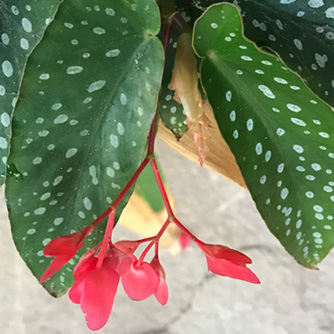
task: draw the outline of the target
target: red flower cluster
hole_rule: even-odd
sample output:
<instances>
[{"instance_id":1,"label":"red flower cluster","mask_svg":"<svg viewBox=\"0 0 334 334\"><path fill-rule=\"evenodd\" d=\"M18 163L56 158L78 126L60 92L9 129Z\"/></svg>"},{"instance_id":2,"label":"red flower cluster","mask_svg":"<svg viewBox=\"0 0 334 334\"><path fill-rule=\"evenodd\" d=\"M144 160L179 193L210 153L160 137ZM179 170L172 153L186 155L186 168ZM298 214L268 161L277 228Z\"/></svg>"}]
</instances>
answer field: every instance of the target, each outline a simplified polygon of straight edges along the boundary
<instances>
[{"instance_id":1,"label":"red flower cluster","mask_svg":"<svg viewBox=\"0 0 334 334\"><path fill-rule=\"evenodd\" d=\"M74 268L73 275L75 282L69 292L69 297L72 302L80 305L82 310L86 315L87 327L92 330L97 330L103 327L106 323L112 310L114 299L120 279L121 279L124 290L131 299L136 301L143 300L153 295L163 305L167 304L168 297L168 288L165 279L165 274L157 256L149 263L137 259L132 253L137 249L139 242L133 241L124 241L114 244L110 242L104 258L100 261L95 249L90 250L84 254L80 261ZM81 231L70 235L57 238L51 241L47 246L44 251L46 255L55 257L39 281L42 283L50 277L72 258L81 247L83 243L81 237L85 232Z\"/></svg>"},{"instance_id":2,"label":"red flower cluster","mask_svg":"<svg viewBox=\"0 0 334 334\"><path fill-rule=\"evenodd\" d=\"M106 323L113 307L114 299L120 279L121 278L124 290L131 299L136 300L143 300L156 293L158 301L163 304L167 303L168 293L167 285L163 278L155 271L157 267L162 269L158 259L152 264L145 262L140 263L134 255L125 253L114 245L109 248L106 256L99 267L98 258L93 254L88 254L84 256L75 268L73 273L75 282L69 293L69 298L73 302L81 305L82 310L86 315L87 326L92 330L97 330L103 327ZM164 283L160 285L160 280Z\"/></svg>"},{"instance_id":3,"label":"red flower cluster","mask_svg":"<svg viewBox=\"0 0 334 334\"><path fill-rule=\"evenodd\" d=\"M216 274L246 281L252 283L261 283L255 274L246 266L252 262L245 254L221 245L206 244L199 240L174 217L172 221L168 219L156 236L136 241L122 241L112 244L111 237L115 214L111 211L103 241L96 247L85 253L74 269L73 274L75 282L69 292L69 297L73 303L80 304L82 310L86 316L87 326L92 330L99 330L106 324L112 309L119 282L121 281L125 292L133 300L143 300L154 295L160 304L165 305L168 299L168 288L165 278L165 273L158 257L158 244L161 236L171 222L176 223L187 236L187 242L193 240L206 256L209 270ZM57 238L51 241L45 248L44 252L46 256L54 256L53 260L41 278L41 283L48 279L76 254L83 245L83 241L94 228L89 226L84 228L79 232ZM134 254L139 245L145 242L150 242L138 259ZM155 255L150 262L144 261L148 251L155 244Z\"/></svg>"}]
</instances>

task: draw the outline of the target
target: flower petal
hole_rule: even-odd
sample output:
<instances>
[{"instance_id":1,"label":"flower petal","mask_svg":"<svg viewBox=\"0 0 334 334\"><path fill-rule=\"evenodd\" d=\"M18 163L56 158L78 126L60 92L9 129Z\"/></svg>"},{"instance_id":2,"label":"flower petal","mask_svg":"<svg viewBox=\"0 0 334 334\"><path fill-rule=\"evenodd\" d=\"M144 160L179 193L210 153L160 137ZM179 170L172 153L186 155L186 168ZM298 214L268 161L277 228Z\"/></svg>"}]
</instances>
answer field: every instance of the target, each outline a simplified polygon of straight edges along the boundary
<instances>
[{"instance_id":1,"label":"flower petal","mask_svg":"<svg viewBox=\"0 0 334 334\"><path fill-rule=\"evenodd\" d=\"M70 299L73 303L80 304L81 297L84 290L84 281L85 281L84 279L77 282L75 282L71 289L69 291L68 295Z\"/></svg>"},{"instance_id":2,"label":"flower petal","mask_svg":"<svg viewBox=\"0 0 334 334\"><path fill-rule=\"evenodd\" d=\"M156 273L158 277L159 280L157 288L154 294L156 298L161 305L165 305L167 303L168 299L168 288L167 284L165 280L165 272L162 266L161 265L159 260L157 256L155 256L152 260L150 264L153 269Z\"/></svg>"},{"instance_id":3,"label":"flower petal","mask_svg":"<svg viewBox=\"0 0 334 334\"><path fill-rule=\"evenodd\" d=\"M94 228L91 226L86 226L81 231L73 233L69 235L61 236L54 239L49 242L44 249L44 256L50 256L65 255L65 254L69 255L73 253L75 254L83 245L83 241L87 236Z\"/></svg>"},{"instance_id":4,"label":"flower petal","mask_svg":"<svg viewBox=\"0 0 334 334\"><path fill-rule=\"evenodd\" d=\"M154 294L157 288L158 284L158 277L156 273L152 267L146 262L144 262L139 266L137 262L134 262L130 267L128 271L122 278L122 282L124 290L131 300L143 300Z\"/></svg>"},{"instance_id":5,"label":"flower petal","mask_svg":"<svg viewBox=\"0 0 334 334\"><path fill-rule=\"evenodd\" d=\"M67 262L71 260L71 259L75 254L75 252L72 256L68 255L59 255L54 258L48 267L43 274L39 281L41 283L42 283L48 279L64 266Z\"/></svg>"},{"instance_id":6,"label":"flower petal","mask_svg":"<svg viewBox=\"0 0 334 334\"><path fill-rule=\"evenodd\" d=\"M87 327L92 330L97 330L103 327L106 323L112 310L114 299L119 281L119 276L117 272L107 266L101 266L103 267L94 269L88 273L85 279L84 289L80 301L82 310L86 315Z\"/></svg>"},{"instance_id":7,"label":"flower petal","mask_svg":"<svg viewBox=\"0 0 334 334\"><path fill-rule=\"evenodd\" d=\"M161 305L165 305L167 303L168 299L168 287L166 282L161 276L159 279L159 282L155 293L154 294L155 297Z\"/></svg>"},{"instance_id":8,"label":"flower petal","mask_svg":"<svg viewBox=\"0 0 334 334\"><path fill-rule=\"evenodd\" d=\"M115 247L114 247L108 252L108 257L104 259L104 261L107 265L115 270L121 276L123 276L129 269L132 263L132 257L136 258L133 256L131 257L127 254Z\"/></svg>"},{"instance_id":9,"label":"flower petal","mask_svg":"<svg viewBox=\"0 0 334 334\"><path fill-rule=\"evenodd\" d=\"M227 260L234 263L243 264L250 264L253 262L252 261L249 257L242 253L236 250L230 248L226 246L214 244L201 244L197 243L198 246L208 255L218 258Z\"/></svg>"},{"instance_id":10,"label":"flower petal","mask_svg":"<svg viewBox=\"0 0 334 334\"><path fill-rule=\"evenodd\" d=\"M246 281L252 283L258 284L261 282L254 273L250 269L245 266L233 263L227 260L222 259L214 258L210 256L206 256L207 261L208 265L208 269L212 272L218 275L231 277L232 278Z\"/></svg>"},{"instance_id":11,"label":"flower petal","mask_svg":"<svg viewBox=\"0 0 334 334\"><path fill-rule=\"evenodd\" d=\"M125 253L129 254L133 254L136 250L138 248L139 244L137 241L128 240L124 240L115 243L114 246Z\"/></svg>"},{"instance_id":12,"label":"flower petal","mask_svg":"<svg viewBox=\"0 0 334 334\"><path fill-rule=\"evenodd\" d=\"M77 249L77 235L73 234L71 235L58 237L52 240L48 243L44 249L44 255L48 257L51 256L63 255L68 254L76 253Z\"/></svg>"},{"instance_id":13,"label":"flower petal","mask_svg":"<svg viewBox=\"0 0 334 334\"><path fill-rule=\"evenodd\" d=\"M88 257L83 260L79 260L81 261L74 267L73 274L73 276L75 281L81 280L84 276L86 276L88 272L89 272L95 268L98 260L96 257L90 256L92 257Z\"/></svg>"}]
</instances>

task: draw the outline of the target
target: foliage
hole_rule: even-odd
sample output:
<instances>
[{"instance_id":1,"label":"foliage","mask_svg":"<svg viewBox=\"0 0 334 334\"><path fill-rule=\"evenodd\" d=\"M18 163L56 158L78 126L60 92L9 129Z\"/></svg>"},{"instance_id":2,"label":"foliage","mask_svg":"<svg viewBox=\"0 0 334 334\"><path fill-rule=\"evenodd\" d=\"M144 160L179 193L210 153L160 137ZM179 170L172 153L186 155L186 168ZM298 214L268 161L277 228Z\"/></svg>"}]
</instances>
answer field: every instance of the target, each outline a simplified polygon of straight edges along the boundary
<instances>
[{"instance_id":1,"label":"foliage","mask_svg":"<svg viewBox=\"0 0 334 334\"><path fill-rule=\"evenodd\" d=\"M108 251L119 254L110 241L114 219L118 219L132 192L136 180L143 171L136 193L152 205L153 211L160 212L164 204L169 215L160 232L150 240L149 248L156 244L170 223L174 223L198 245L206 255L210 270L221 275L258 282L257 278L246 266L251 259L224 246L217 245L205 246L176 219L164 188L154 156L154 143L158 118L176 137L185 151L190 150L181 137L190 130L199 153L207 151L218 138L207 133L220 133L235 157L238 167L220 168L224 174L247 186L266 224L290 254L303 266L313 268L325 257L334 245L334 179L333 172L334 146L333 115L334 97L334 7L321 1L269 0L244 0L222 3L212 0L175 0L175 6L168 0L100 0L93 3L88 0L30 0L0 0L0 64L0 174L6 185L6 196L13 236L18 251L35 276L40 279L51 262L43 256L54 256L67 264L43 284L50 294L60 297L73 285L73 267L85 251L93 249L102 256L89 253L93 266L85 267L86 277L75 277L76 284L86 281L95 286L96 277L114 276L113 295L121 276L131 296L138 296L131 282L138 279L133 251L122 249L132 261L130 273L121 273ZM162 268L157 259L150 268L140 258L138 264L157 286L148 289L162 304L166 302L166 286L159 292L158 281L166 284ZM190 50L190 57L178 78L178 86L187 85L195 94L183 94L180 105L180 89L170 85L174 64L180 64L181 48ZM93 289L86 289L90 297L84 302L79 300L82 291L72 298L89 310L94 309ZM163 201L146 184L151 184L156 179ZM108 308L97 328L108 319L113 300L107 302ZM199 115L189 108L192 104L206 113ZM154 179L144 167L149 164L153 167ZM210 120L212 110L217 126ZM193 39L184 38L191 30ZM246 183L239 177L238 166ZM109 214L108 229L104 220ZM215 149L208 154L219 155ZM99 298L104 298L101 288Z\"/></svg>"}]
</instances>

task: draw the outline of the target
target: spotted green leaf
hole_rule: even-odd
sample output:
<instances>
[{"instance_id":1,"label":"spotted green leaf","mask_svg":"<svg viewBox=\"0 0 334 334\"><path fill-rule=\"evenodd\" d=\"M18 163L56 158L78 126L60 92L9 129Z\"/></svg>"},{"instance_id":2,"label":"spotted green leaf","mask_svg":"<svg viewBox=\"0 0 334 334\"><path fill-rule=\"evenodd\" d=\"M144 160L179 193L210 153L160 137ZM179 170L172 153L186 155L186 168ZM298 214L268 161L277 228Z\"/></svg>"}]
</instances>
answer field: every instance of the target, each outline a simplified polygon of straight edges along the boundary
<instances>
[{"instance_id":1,"label":"spotted green leaf","mask_svg":"<svg viewBox=\"0 0 334 334\"><path fill-rule=\"evenodd\" d=\"M194 34L194 47L199 56L203 59L201 69L202 80L221 132L233 152L258 209L272 233L276 236L286 249L300 264L310 267L314 266L325 257L334 244L334 226L333 222L334 208L334 177L333 173L334 153L334 114L330 107L319 99L305 86L300 78L290 71L276 58L257 49L255 44L245 39L242 33L242 22L237 8L230 4L213 5L196 23Z\"/></svg>"},{"instance_id":2,"label":"spotted green leaf","mask_svg":"<svg viewBox=\"0 0 334 334\"><path fill-rule=\"evenodd\" d=\"M51 21L59 5L59 1L55 0L32 0L28 2L25 0L9 0L7 1L0 1L0 62L1 66L0 71L0 184L4 183L4 177L10 138L10 128L12 112L17 100L17 96L24 68L27 58L32 50L40 40L46 27Z\"/></svg>"},{"instance_id":3,"label":"spotted green leaf","mask_svg":"<svg viewBox=\"0 0 334 334\"><path fill-rule=\"evenodd\" d=\"M239 0L237 3L243 16L246 36L256 42L258 46L265 47L277 52L286 64L300 75L314 92L331 105L334 106L334 1L312 0ZM180 9L186 11L193 21L209 6L220 1L214 0L200 0L192 2L185 0L177 0ZM228 2L235 3L235 0L228 0Z\"/></svg>"},{"instance_id":4,"label":"spotted green leaf","mask_svg":"<svg viewBox=\"0 0 334 334\"><path fill-rule=\"evenodd\" d=\"M44 38L29 57L13 119L13 131L9 163L13 171L6 179L6 194L13 235L18 251L38 279L51 261L43 257L43 248L51 239L77 231L87 225L104 212L120 192L144 158L150 125L154 114L163 69L163 52L161 44L155 35L159 32L160 24L158 7L153 0L122 0L112 3L107 0L101 0L98 5L92 5L90 0L69 0L62 2L55 18L46 30ZM45 283L45 288L52 294L58 296L64 293L72 283L72 268L78 257ZM102 239L103 229L102 225L86 240L85 250L97 244ZM117 213L121 212L124 201Z\"/></svg>"},{"instance_id":5,"label":"spotted green leaf","mask_svg":"<svg viewBox=\"0 0 334 334\"><path fill-rule=\"evenodd\" d=\"M159 115L161 119L165 126L169 129L179 138L188 131L187 122L185 114L182 105L173 99L174 91L169 89L168 86L171 82L172 72L175 56L176 55L177 39L178 35L174 29L173 32L167 54L165 63L165 67L163 77L160 95L159 104Z\"/></svg>"}]
</instances>

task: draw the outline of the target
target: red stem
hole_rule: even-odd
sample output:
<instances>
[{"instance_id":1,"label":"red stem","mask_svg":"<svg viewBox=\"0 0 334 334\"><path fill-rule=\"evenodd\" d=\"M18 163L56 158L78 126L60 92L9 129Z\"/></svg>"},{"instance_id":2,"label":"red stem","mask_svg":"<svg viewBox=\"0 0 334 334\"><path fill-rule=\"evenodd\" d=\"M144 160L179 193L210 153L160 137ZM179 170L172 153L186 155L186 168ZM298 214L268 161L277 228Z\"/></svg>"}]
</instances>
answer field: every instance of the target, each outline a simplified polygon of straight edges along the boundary
<instances>
[{"instance_id":1,"label":"red stem","mask_svg":"<svg viewBox=\"0 0 334 334\"><path fill-rule=\"evenodd\" d=\"M108 220L106 229L105 234L103 240L102 247L98 255L98 261L96 267L97 268L101 268L103 262L111 237L114 224L115 212L113 209L110 214Z\"/></svg>"},{"instance_id":2,"label":"red stem","mask_svg":"<svg viewBox=\"0 0 334 334\"><path fill-rule=\"evenodd\" d=\"M171 222L170 219L167 219L165 223L163 225L154 239L155 242L158 243L163 234Z\"/></svg>"},{"instance_id":3,"label":"red stem","mask_svg":"<svg viewBox=\"0 0 334 334\"><path fill-rule=\"evenodd\" d=\"M155 243L155 241L151 241L150 243L145 249L141 255L137 263L139 267L141 265L144 259L151 248Z\"/></svg>"},{"instance_id":4,"label":"red stem","mask_svg":"<svg viewBox=\"0 0 334 334\"><path fill-rule=\"evenodd\" d=\"M199 239L186 228L176 217L172 217L172 221L184 232L195 242L199 242L202 243Z\"/></svg>"},{"instance_id":5,"label":"red stem","mask_svg":"<svg viewBox=\"0 0 334 334\"><path fill-rule=\"evenodd\" d=\"M113 203L112 206L113 208L117 208L117 207L123 198L134 183L137 179L141 173L148 163L150 159L147 156L142 163L133 175L127 184L123 189L116 199Z\"/></svg>"},{"instance_id":6,"label":"red stem","mask_svg":"<svg viewBox=\"0 0 334 334\"><path fill-rule=\"evenodd\" d=\"M169 201L165 188L162 181L158 167L156 163L155 159L154 159L150 161L150 162L155 178L161 194L162 198L168 214L169 218L174 217L174 214Z\"/></svg>"},{"instance_id":7,"label":"red stem","mask_svg":"<svg viewBox=\"0 0 334 334\"><path fill-rule=\"evenodd\" d=\"M138 243L143 243L151 241L156 237L152 236L154 237L150 237L142 239L135 241Z\"/></svg>"},{"instance_id":8,"label":"red stem","mask_svg":"<svg viewBox=\"0 0 334 334\"><path fill-rule=\"evenodd\" d=\"M138 261L138 265L140 265L143 261L149 251L154 244L156 245L155 253L157 256L158 251L157 250L159 241L161 237L171 222L168 218L157 234L147 247L145 249L141 255Z\"/></svg>"},{"instance_id":9,"label":"red stem","mask_svg":"<svg viewBox=\"0 0 334 334\"><path fill-rule=\"evenodd\" d=\"M159 243L156 243L155 246L155 257L157 257L158 259L159 255Z\"/></svg>"},{"instance_id":10,"label":"red stem","mask_svg":"<svg viewBox=\"0 0 334 334\"><path fill-rule=\"evenodd\" d=\"M123 198L139 176L150 160L147 156L142 163L136 171L118 196L110 207L90 225L94 227L95 227L105 218L110 214L113 209L116 210L116 209Z\"/></svg>"}]
</instances>

